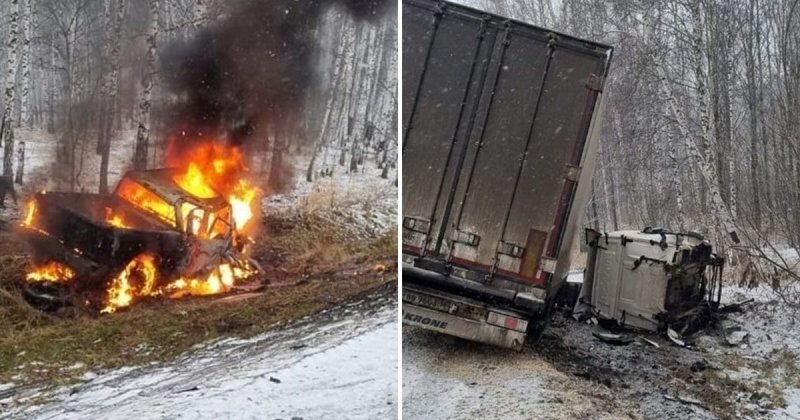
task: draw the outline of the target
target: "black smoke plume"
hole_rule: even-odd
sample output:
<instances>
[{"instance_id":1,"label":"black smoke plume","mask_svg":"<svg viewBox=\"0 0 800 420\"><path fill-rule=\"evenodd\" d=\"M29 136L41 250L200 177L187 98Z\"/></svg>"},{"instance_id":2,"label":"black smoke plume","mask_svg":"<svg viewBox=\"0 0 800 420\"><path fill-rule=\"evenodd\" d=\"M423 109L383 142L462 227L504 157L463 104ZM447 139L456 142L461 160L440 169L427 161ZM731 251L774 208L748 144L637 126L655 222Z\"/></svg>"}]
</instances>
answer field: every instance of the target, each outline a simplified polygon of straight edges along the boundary
<instances>
[{"instance_id":1,"label":"black smoke plume","mask_svg":"<svg viewBox=\"0 0 800 420\"><path fill-rule=\"evenodd\" d=\"M179 133L185 142L190 143L193 138L213 136L226 139L233 144L241 144L254 135L263 121L276 118L298 110L307 88L316 80L313 59L318 42L315 38L322 14L331 7L342 7L359 20L367 22L376 20L386 13L394 13L394 0L244 0L229 3L234 11L217 22L213 21L190 41L170 46L161 57L161 73L172 99L161 117L172 134Z\"/></svg>"}]
</instances>

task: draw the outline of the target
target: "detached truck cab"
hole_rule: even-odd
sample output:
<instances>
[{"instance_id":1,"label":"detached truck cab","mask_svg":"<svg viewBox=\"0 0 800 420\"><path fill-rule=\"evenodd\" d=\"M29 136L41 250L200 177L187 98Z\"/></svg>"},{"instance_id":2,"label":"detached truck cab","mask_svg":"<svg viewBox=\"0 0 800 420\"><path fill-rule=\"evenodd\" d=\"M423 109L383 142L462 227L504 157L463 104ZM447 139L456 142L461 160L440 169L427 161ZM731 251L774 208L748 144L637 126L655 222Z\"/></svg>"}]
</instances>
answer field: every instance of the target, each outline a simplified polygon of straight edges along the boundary
<instances>
[{"instance_id":1,"label":"detached truck cab","mask_svg":"<svg viewBox=\"0 0 800 420\"><path fill-rule=\"evenodd\" d=\"M590 187L602 111L603 88L612 52L612 48L446 2L427 0L403 0L403 8L403 304L404 323L468 339L521 350L528 333L542 331L554 299L570 268L569 255Z\"/></svg>"}]
</instances>

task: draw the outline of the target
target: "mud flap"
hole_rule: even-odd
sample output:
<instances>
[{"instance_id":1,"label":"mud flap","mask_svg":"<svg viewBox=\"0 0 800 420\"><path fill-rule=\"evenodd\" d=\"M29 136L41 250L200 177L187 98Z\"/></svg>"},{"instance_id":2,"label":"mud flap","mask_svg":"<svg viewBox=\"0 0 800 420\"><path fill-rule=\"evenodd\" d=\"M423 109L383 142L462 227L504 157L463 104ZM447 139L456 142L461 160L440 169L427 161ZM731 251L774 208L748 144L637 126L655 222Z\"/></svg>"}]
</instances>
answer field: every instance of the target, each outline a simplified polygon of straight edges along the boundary
<instances>
[{"instance_id":1,"label":"mud flap","mask_svg":"<svg viewBox=\"0 0 800 420\"><path fill-rule=\"evenodd\" d=\"M469 340L521 351L526 338L526 333L491 325L487 322L464 318L431 309L421 307L404 302L403 307L403 323Z\"/></svg>"}]
</instances>

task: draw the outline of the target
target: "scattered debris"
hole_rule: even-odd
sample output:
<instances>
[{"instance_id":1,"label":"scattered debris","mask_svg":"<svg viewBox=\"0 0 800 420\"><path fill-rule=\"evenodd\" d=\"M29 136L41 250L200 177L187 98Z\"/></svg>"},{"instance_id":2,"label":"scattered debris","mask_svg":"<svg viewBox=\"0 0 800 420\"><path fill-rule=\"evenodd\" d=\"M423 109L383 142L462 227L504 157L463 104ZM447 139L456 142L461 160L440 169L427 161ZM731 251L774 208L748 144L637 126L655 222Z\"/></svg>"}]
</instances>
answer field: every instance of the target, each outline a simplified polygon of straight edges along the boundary
<instances>
[{"instance_id":1,"label":"scattered debris","mask_svg":"<svg viewBox=\"0 0 800 420\"><path fill-rule=\"evenodd\" d=\"M278 383L278 385L282 381L277 378L270 376L269 380L274 383Z\"/></svg>"},{"instance_id":2,"label":"scattered debris","mask_svg":"<svg viewBox=\"0 0 800 420\"><path fill-rule=\"evenodd\" d=\"M186 387L177 389L175 392L178 393L182 393L191 392L199 390L199 387L196 385L191 385Z\"/></svg>"},{"instance_id":3,"label":"scattered debris","mask_svg":"<svg viewBox=\"0 0 800 420\"><path fill-rule=\"evenodd\" d=\"M671 328L667 328L667 336L671 341L677 345L682 347L686 347L686 343L685 342L680 335L676 331Z\"/></svg>"},{"instance_id":4,"label":"scattered debris","mask_svg":"<svg viewBox=\"0 0 800 420\"><path fill-rule=\"evenodd\" d=\"M636 336L632 334L618 334L599 332L596 331L591 334L601 341L608 344L617 345L627 345L631 343L635 340Z\"/></svg>"},{"instance_id":5,"label":"scattered debris","mask_svg":"<svg viewBox=\"0 0 800 420\"><path fill-rule=\"evenodd\" d=\"M748 332L741 330L739 326L725 329L725 339L726 343L730 346L737 346L741 344L749 334Z\"/></svg>"},{"instance_id":6,"label":"scattered debris","mask_svg":"<svg viewBox=\"0 0 800 420\"><path fill-rule=\"evenodd\" d=\"M654 341L642 336L638 337L644 342L656 348L660 348L660 344Z\"/></svg>"},{"instance_id":7,"label":"scattered debris","mask_svg":"<svg viewBox=\"0 0 800 420\"><path fill-rule=\"evenodd\" d=\"M693 372L700 372L704 371L710 367L710 366L707 361L703 360L700 360L693 363L690 368Z\"/></svg>"},{"instance_id":8,"label":"scattered debris","mask_svg":"<svg viewBox=\"0 0 800 420\"><path fill-rule=\"evenodd\" d=\"M754 298L750 298L739 302L729 304L722 307L718 310L722 313L743 312L743 307L749 304L754 302L755 300Z\"/></svg>"}]
</instances>

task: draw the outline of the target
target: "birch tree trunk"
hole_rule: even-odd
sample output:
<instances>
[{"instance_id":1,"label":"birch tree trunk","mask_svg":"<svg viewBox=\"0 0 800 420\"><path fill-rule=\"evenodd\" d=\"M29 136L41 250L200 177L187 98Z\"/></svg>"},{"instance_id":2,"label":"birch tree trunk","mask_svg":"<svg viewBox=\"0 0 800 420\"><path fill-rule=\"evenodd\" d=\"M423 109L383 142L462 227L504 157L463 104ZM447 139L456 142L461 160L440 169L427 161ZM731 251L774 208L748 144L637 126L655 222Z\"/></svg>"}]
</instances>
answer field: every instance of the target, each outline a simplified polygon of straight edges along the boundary
<instances>
[{"instance_id":1,"label":"birch tree trunk","mask_svg":"<svg viewBox=\"0 0 800 420\"><path fill-rule=\"evenodd\" d=\"M56 75L55 66L56 52L54 46L56 37L54 35L51 41L52 43L49 49L50 55L50 77L47 78L47 131L52 134L55 130L55 111L56 89Z\"/></svg>"},{"instance_id":2,"label":"birch tree trunk","mask_svg":"<svg viewBox=\"0 0 800 420\"><path fill-rule=\"evenodd\" d=\"M33 0L24 0L24 12L22 16L23 32L22 44L23 42L21 61L21 73L22 78L21 85L20 108L20 120L17 126L23 126L30 127L32 124L30 109L31 105L30 95L31 83L30 71L31 59L31 48L32 30L34 15Z\"/></svg>"},{"instance_id":3,"label":"birch tree trunk","mask_svg":"<svg viewBox=\"0 0 800 420\"><path fill-rule=\"evenodd\" d=\"M12 176L13 172L14 144L14 126L13 122L16 86L18 36L19 12L19 0L9 0L10 2L8 41L6 50L7 54L4 101L5 107L2 120L2 136L4 149L3 162L3 176Z\"/></svg>"},{"instance_id":4,"label":"birch tree trunk","mask_svg":"<svg viewBox=\"0 0 800 420\"><path fill-rule=\"evenodd\" d=\"M683 187L681 166L677 157L677 147L678 143L675 140L673 134L673 130L668 130L668 142L671 146L669 155L672 165L672 170L673 176L672 181L675 192L675 200L677 223L680 231L684 231L686 228L686 216L683 201Z\"/></svg>"},{"instance_id":5,"label":"birch tree trunk","mask_svg":"<svg viewBox=\"0 0 800 420\"><path fill-rule=\"evenodd\" d=\"M18 165L17 170L15 176L15 183L21 185L23 184L24 171L25 153L25 142L21 140L18 144L18 151L17 149L18 157Z\"/></svg>"},{"instance_id":6,"label":"birch tree trunk","mask_svg":"<svg viewBox=\"0 0 800 420\"><path fill-rule=\"evenodd\" d=\"M651 49L651 59L656 71L658 79L666 104L676 123L677 128L685 143L690 156L700 169L701 175L707 184L709 195L709 203L712 207L711 212L713 216L728 234L732 242L739 243L736 225L732 219L730 211L721 196L719 184L714 167L707 157L694 141L689 129L689 123L681 109L669 83L668 77L660 59L655 53L655 49ZM708 144L710 135L708 128L708 117L706 105L700 90L698 104L703 126L702 140L704 144ZM652 31L650 17L645 18L645 27L647 31Z\"/></svg>"},{"instance_id":7,"label":"birch tree trunk","mask_svg":"<svg viewBox=\"0 0 800 420\"><path fill-rule=\"evenodd\" d=\"M108 193L108 169L110 157L111 144L111 140L115 118L117 110L117 97L120 54L120 46L122 27L126 10L126 0L116 0L115 16L113 21L112 36L110 40L110 70L107 74L107 92L106 101L107 105L106 112L106 121L103 133L103 144L101 155L100 176L99 191L102 195Z\"/></svg>"},{"instance_id":8,"label":"birch tree trunk","mask_svg":"<svg viewBox=\"0 0 800 420\"><path fill-rule=\"evenodd\" d=\"M147 51L146 58L147 63L142 80L142 97L139 106L139 119L137 131L135 150L133 161L134 168L138 170L147 168L147 162L149 143L149 138L151 131L150 123L151 103L151 99L156 69L156 50L157 46L156 41L159 29L159 0L150 0L151 28L146 40Z\"/></svg>"},{"instance_id":9,"label":"birch tree trunk","mask_svg":"<svg viewBox=\"0 0 800 420\"><path fill-rule=\"evenodd\" d=\"M345 71L343 64L348 54L348 49L352 47L348 42L347 36L352 30L352 23L348 20L342 25L340 33L338 35L343 37L344 42L338 43L333 59L333 74L330 81L332 85L330 89L330 94L324 110L319 134L317 137L318 146L317 146L307 169L306 178L308 182L312 182L318 154L324 147L330 147L331 142L329 140L334 123L333 124L334 117L332 115L339 101L342 101L345 95L343 91L344 78L342 75Z\"/></svg>"}]
</instances>

